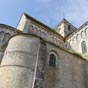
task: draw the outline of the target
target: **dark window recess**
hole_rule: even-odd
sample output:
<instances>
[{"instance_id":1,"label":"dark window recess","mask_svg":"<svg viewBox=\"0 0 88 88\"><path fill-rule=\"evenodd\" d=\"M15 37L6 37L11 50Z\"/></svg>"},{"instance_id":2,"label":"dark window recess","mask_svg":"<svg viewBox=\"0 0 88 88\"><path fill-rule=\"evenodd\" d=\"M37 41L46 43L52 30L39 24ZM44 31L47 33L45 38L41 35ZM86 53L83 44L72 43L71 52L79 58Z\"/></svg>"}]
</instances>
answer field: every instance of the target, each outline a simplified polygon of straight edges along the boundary
<instances>
[{"instance_id":1,"label":"dark window recess","mask_svg":"<svg viewBox=\"0 0 88 88\"><path fill-rule=\"evenodd\" d=\"M70 31L71 30L71 26L69 24L68 26L68 30Z\"/></svg>"},{"instance_id":2,"label":"dark window recess","mask_svg":"<svg viewBox=\"0 0 88 88\"><path fill-rule=\"evenodd\" d=\"M49 65L50 66L55 67L56 65L56 56L54 54L50 54Z\"/></svg>"}]
</instances>

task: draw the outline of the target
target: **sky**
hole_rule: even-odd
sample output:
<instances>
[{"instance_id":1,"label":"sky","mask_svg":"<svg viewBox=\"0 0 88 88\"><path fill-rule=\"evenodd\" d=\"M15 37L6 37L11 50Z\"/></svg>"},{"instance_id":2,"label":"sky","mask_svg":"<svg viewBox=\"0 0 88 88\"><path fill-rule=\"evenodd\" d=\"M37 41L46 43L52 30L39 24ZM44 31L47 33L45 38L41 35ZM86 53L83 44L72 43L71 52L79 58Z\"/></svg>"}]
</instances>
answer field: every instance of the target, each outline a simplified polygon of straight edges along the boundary
<instances>
[{"instance_id":1,"label":"sky","mask_svg":"<svg viewBox=\"0 0 88 88\"><path fill-rule=\"evenodd\" d=\"M16 27L23 12L24 12L38 20L50 27L53 28L64 18L66 19L72 24L76 27L78 28L79 27L84 23L87 21L88 21L88 0L0 0L0 23L2 24L6 24L16 28Z\"/></svg>"}]
</instances>

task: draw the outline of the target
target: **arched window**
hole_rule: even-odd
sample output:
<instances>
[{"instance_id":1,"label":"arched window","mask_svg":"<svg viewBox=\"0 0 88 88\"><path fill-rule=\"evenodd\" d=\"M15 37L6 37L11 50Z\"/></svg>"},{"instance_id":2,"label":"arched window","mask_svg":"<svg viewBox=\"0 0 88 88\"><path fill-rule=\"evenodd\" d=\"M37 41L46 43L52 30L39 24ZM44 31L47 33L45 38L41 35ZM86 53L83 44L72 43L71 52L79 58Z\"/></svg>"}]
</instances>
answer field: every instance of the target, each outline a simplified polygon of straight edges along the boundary
<instances>
[{"instance_id":1,"label":"arched window","mask_svg":"<svg viewBox=\"0 0 88 88\"><path fill-rule=\"evenodd\" d=\"M0 33L0 40L2 41L4 38L4 32L2 30Z\"/></svg>"},{"instance_id":2,"label":"arched window","mask_svg":"<svg viewBox=\"0 0 88 88\"><path fill-rule=\"evenodd\" d=\"M3 41L6 42L7 42L10 36L10 34L8 33L6 33L4 38Z\"/></svg>"},{"instance_id":3,"label":"arched window","mask_svg":"<svg viewBox=\"0 0 88 88\"><path fill-rule=\"evenodd\" d=\"M79 40L79 34L77 34L76 39L77 40Z\"/></svg>"},{"instance_id":4,"label":"arched window","mask_svg":"<svg viewBox=\"0 0 88 88\"><path fill-rule=\"evenodd\" d=\"M85 34L83 30L81 33L81 38L84 37Z\"/></svg>"},{"instance_id":5,"label":"arched window","mask_svg":"<svg viewBox=\"0 0 88 88\"><path fill-rule=\"evenodd\" d=\"M86 42L84 41L83 40L81 44L82 50L82 54L86 53L87 51Z\"/></svg>"},{"instance_id":6,"label":"arched window","mask_svg":"<svg viewBox=\"0 0 88 88\"><path fill-rule=\"evenodd\" d=\"M56 56L54 54L50 54L49 61L49 66L55 67L56 65Z\"/></svg>"}]
</instances>

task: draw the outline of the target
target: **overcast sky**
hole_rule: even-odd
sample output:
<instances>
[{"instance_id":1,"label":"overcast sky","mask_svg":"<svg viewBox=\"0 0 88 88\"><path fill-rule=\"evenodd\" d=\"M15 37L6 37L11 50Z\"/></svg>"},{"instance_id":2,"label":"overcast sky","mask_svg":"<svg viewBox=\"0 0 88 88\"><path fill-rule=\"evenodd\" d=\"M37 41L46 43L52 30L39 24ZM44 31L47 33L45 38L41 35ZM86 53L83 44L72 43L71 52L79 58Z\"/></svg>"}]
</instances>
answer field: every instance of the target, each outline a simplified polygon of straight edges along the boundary
<instances>
[{"instance_id":1,"label":"overcast sky","mask_svg":"<svg viewBox=\"0 0 88 88\"><path fill-rule=\"evenodd\" d=\"M40 21L49 26L53 28L64 18L68 20L70 22L75 26L78 27L82 25L82 24L88 20L88 0L0 0L0 23L7 24L11 26L16 27L17 24L23 12L24 12Z\"/></svg>"}]
</instances>

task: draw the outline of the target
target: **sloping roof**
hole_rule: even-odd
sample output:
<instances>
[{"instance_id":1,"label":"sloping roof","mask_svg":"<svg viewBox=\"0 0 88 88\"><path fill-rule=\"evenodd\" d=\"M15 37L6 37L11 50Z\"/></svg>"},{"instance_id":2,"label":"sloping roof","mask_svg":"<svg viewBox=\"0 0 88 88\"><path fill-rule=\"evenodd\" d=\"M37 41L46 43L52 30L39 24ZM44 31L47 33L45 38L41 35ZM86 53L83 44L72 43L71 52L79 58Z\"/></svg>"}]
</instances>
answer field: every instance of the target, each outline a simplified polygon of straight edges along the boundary
<instances>
[{"instance_id":1,"label":"sloping roof","mask_svg":"<svg viewBox=\"0 0 88 88\"><path fill-rule=\"evenodd\" d=\"M72 26L76 29L78 29L74 26L68 21L64 18L63 20L62 18L62 20L55 28L59 26L64 22L65 22Z\"/></svg>"},{"instance_id":2,"label":"sloping roof","mask_svg":"<svg viewBox=\"0 0 88 88\"><path fill-rule=\"evenodd\" d=\"M69 35L68 34L67 39L72 36L78 32L84 27L87 25L88 25L88 21L87 21L82 25L75 31Z\"/></svg>"},{"instance_id":3,"label":"sloping roof","mask_svg":"<svg viewBox=\"0 0 88 88\"><path fill-rule=\"evenodd\" d=\"M87 25L88 25L88 21L85 22L85 23L81 25L78 29L80 30L81 29Z\"/></svg>"},{"instance_id":4,"label":"sloping roof","mask_svg":"<svg viewBox=\"0 0 88 88\"><path fill-rule=\"evenodd\" d=\"M16 28L10 26L5 24L0 24L0 27L9 29L14 31Z\"/></svg>"},{"instance_id":5,"label":"sloping roof","mask_svg":"<svg viewBox=\"0 0 88 88\"><path fill-rule=\"evenodd\" d=\"M32 17L25 13L23 14L27 17L26 18L31 20L39 24L49 30L58 35L64 39L64 37L62 36L53 29L49 27L41 22Z\"/></svg>"}]
</instances>

